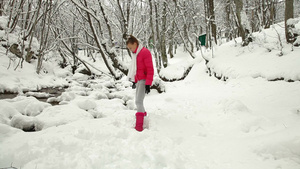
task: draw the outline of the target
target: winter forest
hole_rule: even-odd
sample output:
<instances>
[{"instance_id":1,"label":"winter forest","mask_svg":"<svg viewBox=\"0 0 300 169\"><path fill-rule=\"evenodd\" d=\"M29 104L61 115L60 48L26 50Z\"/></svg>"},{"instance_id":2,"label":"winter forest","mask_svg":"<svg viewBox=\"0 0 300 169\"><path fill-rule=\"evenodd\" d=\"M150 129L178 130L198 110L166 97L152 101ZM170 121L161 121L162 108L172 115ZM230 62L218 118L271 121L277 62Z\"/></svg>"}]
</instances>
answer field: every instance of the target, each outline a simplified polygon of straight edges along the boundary
<instances>
[{"instance_id":1,"label":"winter forest","mask_svg":"<svg viewBox=\"0 0 300 169\"><path fill-rule=\"evenodd\" d=\"M0 169L55 169L59 168L74 169L174 169L300 169L300 0L295 0L0 0ZM141 71L147 78L142 87L144 97L142 103L147 113L143 114L141 126L143 131L137 131L139 103L139 87L141 79L136 80L139 69L139 59L146 56L141 53L143 49L150 51L154 74L151 78L151 85L148 84L149 68ZM127 45L130 35L135 36L139 43L134 51ZM136 64L135 83L128 81L132 64ZM145 47L139 50L139 46Z\"/></svg>"}]
</instances>

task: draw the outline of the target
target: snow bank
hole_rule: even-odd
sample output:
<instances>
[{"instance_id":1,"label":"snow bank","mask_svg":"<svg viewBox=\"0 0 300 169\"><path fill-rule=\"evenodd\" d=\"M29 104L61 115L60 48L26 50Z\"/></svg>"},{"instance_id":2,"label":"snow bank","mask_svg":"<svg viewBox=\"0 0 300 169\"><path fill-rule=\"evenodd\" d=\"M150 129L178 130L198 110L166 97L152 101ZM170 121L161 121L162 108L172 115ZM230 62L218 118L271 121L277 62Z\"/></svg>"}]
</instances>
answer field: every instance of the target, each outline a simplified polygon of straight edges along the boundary
<instances>
[{"instance_id":1,"label":"snow bank","mask_svg":"<svg viewBox=\"0 0 300 169\"><path fill-rule=\"evenodd\" d=\"M92 119L93 117L91 114L84 110L72 104L68 104L70 105L65 105L49 107L44 110L40 115L36 116L37 119L43 123L43 125L42 129L48 128L49 127L62 125L67 124L74 121L85 119Z\"/></svg>"},{"instance_id":2,"label":"snow bank","mask_svg":"<svg viewBox=\"0 0 300 169\"><path fill-rule=\"evenodd\" d=\"M175 64L170 65L166 68L162 68L159 74L162 78L170 79L178 79L182 78L187 70L194 65L195 61L196 60L189 59L183 62L179 62Z\"/></svg>"},{"instance_id":3,"label":"snow bank","mask_svg":"<svg viewBox=\"0 0 300 169\"><path fill-rule=\"evenodd\" d=\"M7 56L0 54L0 93L2 93L6 91L17 93L22 93L22 91L34 90L38 90L42 88L67 86L68 85L68 81L64 78L56 77L52 74L48 74L42 73L40 75L36 74L35 69L35 65L33 65L34 63L30 64L26 62L23 63L23 69L19 68L16 70L14 70L18 62L18 60L12 61L10 68L11 69L7 69L7 68L9 64L9 59ZM5 53L5 50L2 48L0 48L0 53Z\"/></svg>"},{"instance_id":4,"label":"snow bank","mask_svg":"<svg viewBox=\"0 0 300 169\"><path fill-rule=\"evenodd\" d=\"M36 72L36 67L37 61L33 59L31 63L23 62L23 66L19 65L20 59L16 57L13 53L9 52L6 55L7 49L1 45L7 46L14 44L18 44L22 42L20 34L21 32L19 27L17 26L14 32L10 33L6 35L4 30L0 30L0 39L2 39L0 43L0 93L4 93L5 91L22 94L23 91L34 90L38 90L42 88L52 87L67 86L68 82L66 78L67 75L70 75L70 71L61 69L53 57L54 53L50 53L46 55L47 61L43 61L43 67L39 76ZM40 46L36 38L33 38L31 44L31 50L36 53ZM4 16L0 16L0 27L6 30L7 22L8 18ZM29 47L28 46L30 41L24 41L25 48Z\"/></svg>"},{"instance_id":5,"label":"snow bank","mask_svg":"<svg viewBox=\"0 0 300 169\"><path fill-rule=\"evenodd\" d=\"M284 27L281 27L282 23L281 25L276 25L271 28L258 33L253 34L255 40L246 47L237 46L232 42L227 43L220 46L216 48L213 59L211 59L208 65L214 73L215 72L218 76L223 76L228 78L232 78L253 77L253 78L262 77L271 80L281 79L286 81L291 80L295 81L300 79L300 65L299 67L300 59L299 55L300 53L300 49L296 47L292 50L291 45L285 44L285 38ZM277 32L279 33L280 39L278 37Z\"/></svg>"}]
</instances>

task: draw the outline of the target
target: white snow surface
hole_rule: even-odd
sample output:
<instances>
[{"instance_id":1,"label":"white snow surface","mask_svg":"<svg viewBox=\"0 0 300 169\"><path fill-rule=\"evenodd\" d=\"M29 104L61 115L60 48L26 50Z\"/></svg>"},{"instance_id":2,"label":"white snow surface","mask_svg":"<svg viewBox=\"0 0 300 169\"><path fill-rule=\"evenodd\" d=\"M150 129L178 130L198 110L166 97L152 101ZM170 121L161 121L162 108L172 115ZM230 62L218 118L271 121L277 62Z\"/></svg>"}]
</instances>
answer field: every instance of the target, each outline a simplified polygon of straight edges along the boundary
<instances>
[{"instance_id":1,"label":"white snow surface","mask_svg":"<svg viewBox=\"0 0 300 169\"><path fill-rule=\"evenodd\" d=\"M59 76L51 71L55 70L59 70L59 69L63 72L67 71L59 68L58 63L44 63L43 71L39 74L36 73L36 62L34 59L31 64L24 61L22 69L20 66L17 67L19 60L20 59L16 59L10 60L5 54L7 50L0 45L0 62L1 60L0 69L0 93L3 93L4 91L22 94L23 91L34 90L38 90L42 88L53 87L60 87L68 85L68 79L64 76ZM16 67L18 68L15 70Z\"/></svg>"},{"instance_id":2,"label":"white snow surface","mask_svg":"<svg viewBox=\"0 0 300 169\"><path fill-rule=\"evenodd\" d=\"M249 76L254 78L261 77L265 78L269 80L282 79L287 80L300 80L300 65L299 67L300 59L299 54L300 48L295 47L292 52L292 45L286 43L283 24L277 24L268 29L260 31L262 32L253 33L254 38L254 42L249 44L247 47L241 47L239 43L237 45L234 41L224 44L220 47L216 47L213 53L213 59L209 63L209 65L213 71L217 73L218 76L224 76L232 79L244 77L249 77ZM241 39L237 39L237 43L241 41ZM211 51L208 55L211 57Z\"/></svg>"},{"instance_id":3,"label":"white snow surface","mask_svg":"<svg viewBox=\"0 0 300 169\"><path fill-rule=\"evenodd\" d=\"M59 68L48 63L48 67L56 67L55 73L38 75L34 74L34 64L26 64L23 69L6 70L8 56L0 54L1 65L0 82L0 91L8 90L35 89L39 86L47 86L64 85L68 79L70 87L58 97L48 99L59 101L58 105L52 106L34 98L21 95L13 99L0 100L0 168L11 166L24 169L54 169L58 168L71 169L112 169L116 168L129 169L137 168L154 169L255 169L300 169L300 99L299 62L300 50L296 47L293 52L288 45L284 45L284 55L279 58L277 47L270 45L274 42L267 37L265 43L256 41L248 47L242 48L232 42L217 47L215 57L210 64L217 71L230 78L225 82L209 76L206 71L206 67L202 59L197 59L190 73L185 80L171 83L165 83L166 93L158 94L154 89L145 99L145 105L148 115L145 121L145 128L144 132L138 132L134 129L135 121L135 112L134 100L135 92L124 78L118 81L114 81L106 77L97 78L93 81L78 73L71 75L66 71L59 73ZM170 71L164 70L171 78L175 68L182 69L178 63L191 60L189 54L181 52L168 62L171 66ZM294 79L296 82L276 81L272 82L267 80L278 75L286 79ZM37 132L25 132L20 129L29 129L33 127ZM267 36L274 30L264 30ZM272 47L272 52L268 52L266 46ZM206 51L205 55L211 55L210 51ZM197 57L201 57L200 53L196 52ZM56 83L52 81L46 79L55 79ZM261 38L262 33L255 38ZM276 32L271 36L277 37Z\"/></svg>"}]
</instances>

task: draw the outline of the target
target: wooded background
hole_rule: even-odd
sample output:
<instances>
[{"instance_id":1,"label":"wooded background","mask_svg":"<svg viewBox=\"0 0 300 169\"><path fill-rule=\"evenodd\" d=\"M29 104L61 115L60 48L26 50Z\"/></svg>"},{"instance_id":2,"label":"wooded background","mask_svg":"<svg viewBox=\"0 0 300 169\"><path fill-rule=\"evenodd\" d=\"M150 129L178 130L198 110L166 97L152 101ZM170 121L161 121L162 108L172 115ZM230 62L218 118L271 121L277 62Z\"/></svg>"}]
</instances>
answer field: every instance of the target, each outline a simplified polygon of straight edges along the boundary
<instances>
[{"instance_id":1,"label":"wooded background","mask_svg":"<svg viewBox=\"0 0 300 169\"><path fill-rule=\"evenodd\" d=\"M183 44L186 51L195 59L194 52L200 49L200 43L198 39L200 35L206 34L206 49L241 36L245 47L252 40L251 33L267 28L274 24L296 17L300 17L300 0L187 0L73 0L0 0L0 16L5 16L9 19L6 27L0 25L0 30L4 30L7 35L7 39L1 39L2 45L17 56L20 60L30 62L32 58L37 58L37 73L40 73L45 54L51 51L57 51L62 59L59 64L63 67L71 64L74 73L79 64L85 64L87 71L91 74L88 64L81 60L78 56L78 50L86 50L88 57L93 57L93 52L99 52L106 66L113 78L119 79L129 71L123 62L125 54L130 56L130 52L126 48L126 39L128 35L133 35L139 38L143 45L149 48L153 52L158 74L162 68L168 67L168 55L173 58L178 46ZM11 44L9 33L19 31L18 43ZM293 39L289 33L289 27L286 26L287 43L292 43ZM35 37L39 44L38 49L32 47Z\"/></svg>"}]
</instances>

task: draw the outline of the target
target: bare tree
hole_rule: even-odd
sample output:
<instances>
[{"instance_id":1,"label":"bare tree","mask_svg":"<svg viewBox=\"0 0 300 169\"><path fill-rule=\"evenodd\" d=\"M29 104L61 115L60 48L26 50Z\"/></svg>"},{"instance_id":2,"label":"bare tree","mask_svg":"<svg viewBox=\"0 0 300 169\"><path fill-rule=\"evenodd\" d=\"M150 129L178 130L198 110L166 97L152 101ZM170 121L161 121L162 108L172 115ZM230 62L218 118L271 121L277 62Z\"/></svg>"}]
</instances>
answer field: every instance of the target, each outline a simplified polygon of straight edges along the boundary
<instances>
[{"instance_id":1,"label":"bare tree","mask_svg":"<svg viewBox=\"0 0 300 169\"><path fill-rule=\"evenodd\" d=\"M242 22L242 18L243 4L243 0L234 0L235 7L236 11L235 16L236 14L236 22L238 29L243 41L245 41L246 37L246 34L245 29Z\"/></svg>"},{"instance_id":2,"label":"bare tree","mask_svg":"<svg viewBox=\"0 0 300 169\"><path fill-rule=\"evenodd\" d=\"M235 7L235 11L234 16L235 14L235 19L236 25L239 31L239 34L242 38L242 46L247 46L252 40L250 36L251 32L250 27L249 29L248 19L244 10L244 7L243 0L233 0L234 2Z\"/></svg>"},{"instance_id":3,"label":"bare tree","mask_svg":"<svg viewBox=\"0 0 300 169\"><path fill-rule=\"evenodd\" d=\"M161 64L158 54L158 52L156 47L157 39L156 33L154 27L155 22L154 24L153 9L153 5L152 0L149 0L149 4L150 8L149 12L150 14L150 22L151 34L150 38L151 36L150 44L153 48L153 53L154 51L155 60L158 74L159 73L161 68Z\"/></svg>"},{"instance_id":4,"label":"bare tree","mask_svg":"<svg viewBox=\"0 0 300 169\"><path fill-rule=\"evenodd\" d=\"M160 48L161 50L162 60L164 68L166 68L168 65L168 60L166 48L166 40L167 24L166 26L167 22L167 2L165 1L163 1L163 5L162 18L162 29L160 35L161 39L160 44L161 47Z\"/></svg>"},{"instance_id":5,"label":"bare tree","mask_svg":"<svg viewBox=\"0 0 300 169\"><path fill-rule=\"evenodd\" d=\"M1 0L0 3L0 16L4 15L3 14L4 8L4 0Z\"/></svg>"},{"instance_id":6,"label":"bare tree","mask_svg":"<svg viewBox=\"0 0 300 169\"><path fill-rule=\"evenodd\" d=\"M192 58L196 58L195 57L193 53L193 43L190 38L189 35L187 27L188 23L187 20L188 16L185 16L185 12L182 10L186 10L187 9L183 6L185 5L178 4L180 3L176 0L173 0L178 11L178 15L174 15L174 21L179 35L185 47L185 48ZM191 46L190 50L188 47L190 43ZM180 22L181 20L181 24ZM184 26L181 26L182 25Z\"/></svg>"},{"instance_id":7,"label":"bare tree","mask_svg":"<svg viewBox=\"0 0 300 169\"><path fill-rule=\"evenodd\" d=\"M53 4L52 0L47 0L44 2L42 2L43 8L43 15L41 21L40 39L39 37L40 46L37 55L38 59L36 71L39 74L42 68L43 58L47 49L48 43L48 39L50 31L51 21L52 23L51 18L53 10Z\"/></svg>"},{"instance_id":8,"label":"bare tree","mask_svg":"<svg viewBox=\"0 0 300 169\"><path fill-rule=\"evenodd\" d=\"M217 45L217 33L215 17L214 10L215 12L214 1L215 0L206 0L204 1L205 7L205 15L207 27L206 25L206 32L207 38L208 43L206 43L207 47L210 46L211 48L212 44L211 43L214 39L214 41Z\"/></svg>"},{"instance_id":9,"label":"bare tree","mask_svg":"<svg viewBox=\"0 0 300 169\"><path fill-rule=\"evenodd\" d=\"M293 39L292 36L293 36L290 31L290 29L287 23L288 19L293 18L294 16L294 5L293 7L294 1L292 0L286 0L285 3L285 31L286 39L288 43L293 43Z\"/></svg>"},{"instance_id":10,"label":"bare tree","mask_svg":"<svg viewBox=\"0 0 300 169\"><path fill-rule=\"evenodd\" d=\"M96 45L95 47L99 52L101 55L103 60L111 75L116 79L120 79L122 77L113 69L115 68L119 70L124 74L128 74L128 69L126 68L118 57L114 50L112 50L113 44L113 35L110 22L107 14L103 6L102 2L99 1L95 4L97 5L98 9L100 9L101 15L95 10L97 8L92 8L90 7L96 3L92 2L88 2L85 0L81 1L71 0L72 2L76 7L79 12L82 16L88 23L90 31L91 29L92 34L91 35L88 31L84 32L89 34L88 35L94 40ZM106 27L104 28L107 30L108 34L104 34L103 27L103 23L104 22ZM93 46L93 43L88 45ZM103 18L103 20L100 19ZM108 41L105 40L107 39Z\"/></svg>"}]
</instances>

